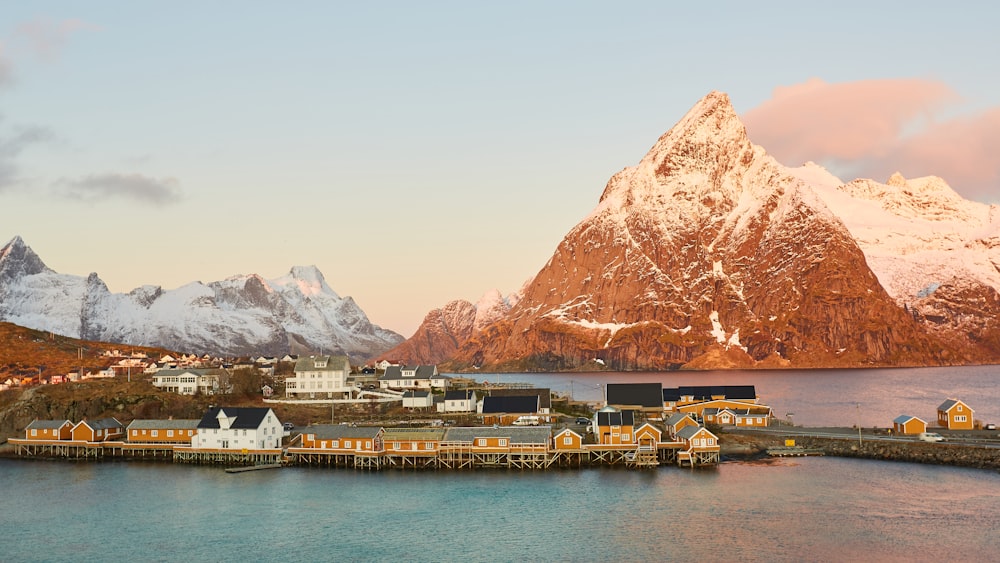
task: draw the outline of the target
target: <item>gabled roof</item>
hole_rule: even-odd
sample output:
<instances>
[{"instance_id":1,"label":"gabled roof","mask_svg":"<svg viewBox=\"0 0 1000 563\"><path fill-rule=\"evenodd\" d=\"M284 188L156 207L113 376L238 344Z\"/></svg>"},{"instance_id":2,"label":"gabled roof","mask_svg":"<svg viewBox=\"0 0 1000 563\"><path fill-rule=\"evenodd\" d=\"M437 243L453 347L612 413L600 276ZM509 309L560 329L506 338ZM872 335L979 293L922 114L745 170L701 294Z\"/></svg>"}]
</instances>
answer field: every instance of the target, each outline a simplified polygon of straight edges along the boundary
<instances>
[{"instance_id":1,"label":"gabled roof","mask_svg":"<svg viewBox=\"0 0 1000 563\"><path fill-rule=\"evenodd\" d=\"M708 432L710 434L712 433L705 428L700 426L690 425L691 426L686 426L678 431L676 435L678 438L685 439L689 439L693 437L702 431Z\"/></svg>"},{"instance_id":2,"label":"gabled roof","mask_svg":"<svg viewBox=\"0 0 1000 563\"><path fill-rule=\"evenodd\" d=\"M315 438L327 440L332 439L370 439L374 438L382 431L382 427L372 426L352 426L344 424L337 425L316 425L310 426L303 430L301 434L313 434Z\"/></svg>"},{"instance_id":3,"label":"gabled roof","mask_svg":"<svg viewBox=\"0 0 1000 563\"><path fill-rule=\"evenodd\" d=\"M138 419L132 421L127 428L128 430L137 429L177 429L183 430L190 429L197 429L200 420L196 419L168 419L164 420L148 419Z\"/></svg>"},{"instance_id":4,"label":"gabled roof","mask_svg":"<svg viewBox=\"0 0 1000 563\"><path fill-rule=\"evenodd\" d=\"M441 428L384 428L384 438L386 441L399 440L411 440L440 441L445 437L445 429Z\"/></svg>"},{"instance_id":5,"label":"gabled roof","mask_svg":"<svg viewBox=\"0 0 1000 563\"><path fill-rule=\"evenodd\" d=\"M489 395L498 397L507 396L522 396L535 395L539 397L539 408L546 409L551 409L551 390L548 388L526 388L522 389L514 388L496 388L489 391Z\"/></svg>"},{"instance_id":6,"label":"gabled roof","mask_svg":"<svg viewBox=\"0 0 1000 563\"><path fill-rule=\"evenodd\" d=\"M755 386L751 385L723 385L719 386L682 386L675 388L664 388L662 392L663 400L669 402L675 402L679 400L681 396L691 396L696 400L702 401L712 399L712 397L721 396L729 400L740 400L744 401L757 399Z\"/></svg>"},{"instance_id":7,"label":"gabled roof","mask_svg":"<svg viewBox=\"0 0 1000 563\"><path fill-rule=\"evenodd\" d=\"M430 391L409 390L403 393L403 398L424 398L430 395Z\"/></svg>"},{"instance_id":8,"label":"gabled roof","mask_svg":"<svg viewBox=\"0 0 1000 563\"><path fill-rule=\"evenodd\" d=\"M609 383L606 388L607 394L607 401L608 405L635 406L649 408L662 408L663 400L662 383Z\"/></svg>"},{"instance_id":9,"label":"gabled roof","mask_svg":"<svg viewBox=\"0 0 1000 563\"><path fill-rule=\"evenodd\" d=\"M582 439L584 437L583 436L571 428L567 427L559 431L556 435L557 437L563 434L569 433L574 435Z\"/></svg>"},{"instance_id":10,"label":"gabled roof","mask_svg":"<svg viewBox=\"0 0 1000 563\"><path fill-rule=\"evenodd\" d=\"M540 398L536 395L531 395L527 396L489 396L484 398L482 414L526 413L537 413L540 409Z\"/></svg>"},{"instance_id":11,"label":"gabled roof","mask_svg":"<svg viewBox=\"0 0 1000 563\"><path fill-rule=\"evenodd\" d=\"M123 424L116 419L112 417L110 418L105 418L87 421L86 419L77 424L85 424L91 428L96 430L99 429L104 429L123 428Z\"/></svg>"},{"instance_id":12,"label":"gabled roof","mask_svg":"<svg viewBox=\"0 0 1000 563\"><path fill-rule=\"evenodd\" d=\"M970 410L974 412L968 405L961 401L957 399L948 399L937 408L937 411L948 412L957 405L961 404Z\"/></svg>"},{"instance_id":13,"label":"gabled roof","mask_svg":"<svg viewBox=\"0 0 1000 563\"><path fill-rule=\"evenodd\" d=\"M901 424L905 424L912 420L916 420L926 424L926 422L919 418L914 416L906 415L900 415L893 420L894 423Z\"/></svg>"},{"instance_id":14,"label":"gabled roof","mask_svg":"<svg viewBox=\"0 0 1000 563\"><path fill-rule=\"evenodd\" d=\"M666 420L665 425L672 426L677 424L686 418L694 422L694 420L686 413L675 413Z\"/></svg>"},{"instance_id":15,"label":"gabled roof","mask_svg":"<svg viewBox=\"0 0 1000 563\"><path fill-rule=\"evenodd\" d=\"M445 441L470 443L477 438L508 438L511 444L548 444L551 436L551 428L547 426L517 427L512 426L502 427L455 427L447 429L445 436Z\"/></svg>"},{"instance_id":16,"label":"gabled roof","mask_svg":"<svg viewBox=\"0 0 1000 563\"><path fill-rule=\"evenodd\" d=\"M68 420L38 420L36 419L27 426L26 429L58 429L68 423L72 425L72 422Z\"/></svg>"},{"instance_id":17,"label":"gabled roof","mask_svg":"<svg viewBox=\"0 0 1000 563\"><path fill-rule=\"evenodd\" d=\"M220 428L218 417L220 410L224 412L227 417L236 417L236 420L229 427L233 429L258 429L266 416L272 409L264 407L214 407L209 409L198 424L197 428L215 429Z\"/></svg>"},{"instance_id":18,"label":"gabled roof","mask_svg":"<svg viewBox=\"0 0 1000 563\"><path fill-rule=\"evenodd\" d=\"M338 355L322 356L317 356L299 357L296 361L294 368L294 372L329 371L345 371L350 372L350 363L347 356ZM316 367L318 363L320 367Z\"/></svg>"},{"instance_id":19,"label":"gabled roof","mask_svg":"<svg viewBox=\"0 0 1000 563\"><path fill-rule=\"evenodd\" d=\"M189 373L197 376L214 375L222 374L225 370L218 368L192 368L188 369L161 369L156 372L155 376L176 376Z\"/></svg>"},{"instance_id":20,"label":"gabled roof","mask_svg":"<svg viewBox=\"0 0 1000 563\"><path fill-rule=\"evenodd\" d=\"M629 426L634 425L634 411L628 410L622 411L599 411L597 414L597 422L598 426Z\"/></svg>"},{"instance_id":21,"label":"gabled roof","mask_svg":"<svg viewBox=\"0 0 1000 563\"><path fill-rule=\"evenodd\" d=\"M380 381L409 380L422 379L428 380L433 379L452 379L448 376L440 374L435 374L436 370L436 365L401 366L397 365L391 365L386 367L384 374L377 379ZM413 372L413 375L402 375L404 370L408 372Z\"/></svg>"},{"instance_id":22,"label":"gabled roof","mask_svg":"<svg viewBox=\"0 0 1000 563\"><path fill-rule=\"evenodd\" d=\"M475 395L475 391L471 390L449 390L444 395L444 400L449 401L465 400L469 400Z\"/></svg>"}]
</instances>

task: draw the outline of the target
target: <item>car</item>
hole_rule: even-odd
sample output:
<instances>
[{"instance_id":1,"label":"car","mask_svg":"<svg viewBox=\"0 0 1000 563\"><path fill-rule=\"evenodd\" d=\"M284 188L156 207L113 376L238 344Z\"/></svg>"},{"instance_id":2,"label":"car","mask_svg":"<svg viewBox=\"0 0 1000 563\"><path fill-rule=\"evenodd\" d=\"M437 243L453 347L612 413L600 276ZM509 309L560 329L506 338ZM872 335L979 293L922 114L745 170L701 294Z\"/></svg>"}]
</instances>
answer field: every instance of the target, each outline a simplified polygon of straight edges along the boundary
<instances>
[{"instance_id":1,"label":"car","mask_svg":"<svg viewBox=\"0 0 1000 563\"><path fill-rule=\"evenodd\" d=\"M590 423L591 422L589 418L583 417L577 417L576 420L576 424L581 425L585 425Z\"/></svg>"},{"instance_id":2,"label":"car","mask_svg":"<svg viewBox=\"0 0 1000 563\"><path fill-rule=\"evenodd\" d=\"M286 431L290 431L294 429L295 427L294 423L289 422L285 422L284 424L283 422L283 429Z\"/></svg>"},{"instance_id":3,"label":"car","mask_svg":"<svg viewBox=\"0 0 1000 563\"><path fill-rule=\"evenodd\" d=\"M989 423L984 426L985 431L986 430L996 430L997 428L996 424L993 423Z\"/></svg>"},{"instance_id":4,"label":"car","mask_svg":"<svg viewBox=\"0 0 1000 563\"><path fill-rule=\"evenodd\" d=\"M927 442L940 442L944 440L943 436L937 433L925 432L918 435L919 440Z\"/></svg>"}]
</instances>

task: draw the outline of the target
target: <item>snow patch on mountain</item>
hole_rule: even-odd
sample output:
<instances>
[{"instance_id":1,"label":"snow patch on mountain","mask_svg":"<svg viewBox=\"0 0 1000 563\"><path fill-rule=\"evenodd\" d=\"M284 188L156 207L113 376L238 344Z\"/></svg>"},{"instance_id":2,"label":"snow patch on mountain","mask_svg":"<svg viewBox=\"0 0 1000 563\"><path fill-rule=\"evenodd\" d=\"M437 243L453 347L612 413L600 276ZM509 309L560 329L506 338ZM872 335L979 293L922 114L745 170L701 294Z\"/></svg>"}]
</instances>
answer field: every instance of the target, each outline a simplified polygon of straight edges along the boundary
<instances>
[{"instance_id":1,"label":"snow patch on mountain","mask_svg":"<svg viewBox=\"0 0 1000 563\"><path fill-rule=\"evenodd\" d=\"M20 325L84 339L157 346L190 352L235 355L325 352L346 354L361 360L393 347L404 339L400 335L372 324L351 297L341 298L329 286L316 266L293 267L287 275L269 281L255 274L235 276L213 283L192 282L170 291L154 285L141 286L126 294L112 294L95 273L85 278L53 272L17 236L0 251L0 319Z\"/></svg>"}]
</instances>

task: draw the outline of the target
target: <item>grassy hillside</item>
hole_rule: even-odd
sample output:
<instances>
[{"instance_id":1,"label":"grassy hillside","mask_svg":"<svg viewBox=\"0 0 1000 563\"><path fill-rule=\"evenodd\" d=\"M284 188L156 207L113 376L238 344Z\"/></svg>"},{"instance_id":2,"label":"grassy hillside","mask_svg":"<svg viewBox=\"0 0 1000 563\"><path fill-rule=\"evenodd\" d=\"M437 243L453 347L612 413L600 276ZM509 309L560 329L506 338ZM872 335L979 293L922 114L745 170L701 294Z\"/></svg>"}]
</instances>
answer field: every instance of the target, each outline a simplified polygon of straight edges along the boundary
<instances>
[{"instance_id":1,"label":"grassy hillside","mask_svg":"<svg viewBox=\"0 0 1000 563\"><path fill-rule=\"evenodd\" d=\"M35 330L0 321L0 381L12 376L48 377L54 375L61 375L80 370L81 366L86 371L97 371L109 367L115 360L102 355L105 351L120 350L124 353L133 352L144 352L153 359L158 358L169 352L164 349L80 340L58 335L48 332Z\"/></svg>"}]
</instances>

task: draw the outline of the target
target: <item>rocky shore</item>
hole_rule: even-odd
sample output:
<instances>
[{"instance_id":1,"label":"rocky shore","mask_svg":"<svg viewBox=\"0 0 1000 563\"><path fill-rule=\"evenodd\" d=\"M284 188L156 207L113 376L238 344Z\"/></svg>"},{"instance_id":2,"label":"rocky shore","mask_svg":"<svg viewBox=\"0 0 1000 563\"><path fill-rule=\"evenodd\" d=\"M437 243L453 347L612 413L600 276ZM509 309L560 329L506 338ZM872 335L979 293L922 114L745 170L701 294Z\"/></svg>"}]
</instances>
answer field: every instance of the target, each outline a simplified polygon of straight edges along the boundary
<instances>
[{"instance_id":1,"label":"rocky shore","mask_svg":"<svg viewBox=\"0 0 1000 563\"><path fill-rule=\"evenodd\" d=\"M1000 470L1000 449L971 444L951 443L938 443L869 439L864 439L860 442L856 439L794 436L796 445L806 449L823 449L824 455L890 461L905 462ZM784 437L767 434L726 433L722 432L722 455L729 458L755 459L767 456L766 449L784 445Z\"/></svg>"}]
</instances>

